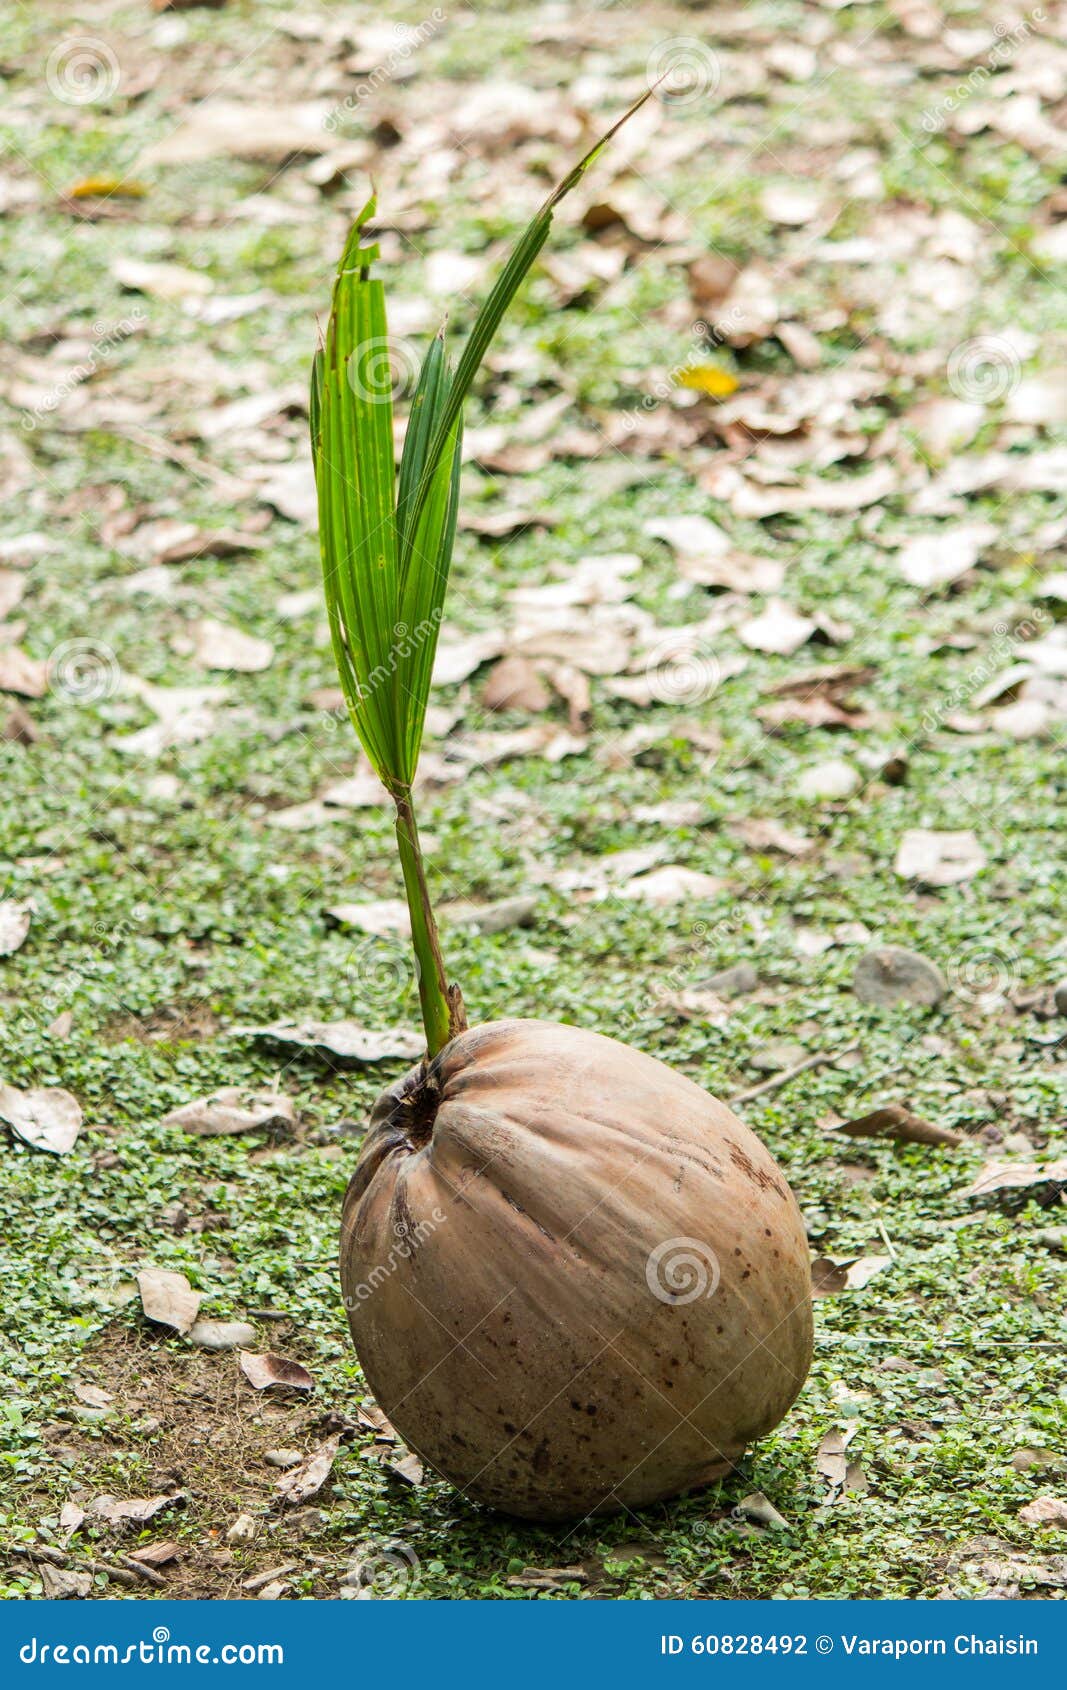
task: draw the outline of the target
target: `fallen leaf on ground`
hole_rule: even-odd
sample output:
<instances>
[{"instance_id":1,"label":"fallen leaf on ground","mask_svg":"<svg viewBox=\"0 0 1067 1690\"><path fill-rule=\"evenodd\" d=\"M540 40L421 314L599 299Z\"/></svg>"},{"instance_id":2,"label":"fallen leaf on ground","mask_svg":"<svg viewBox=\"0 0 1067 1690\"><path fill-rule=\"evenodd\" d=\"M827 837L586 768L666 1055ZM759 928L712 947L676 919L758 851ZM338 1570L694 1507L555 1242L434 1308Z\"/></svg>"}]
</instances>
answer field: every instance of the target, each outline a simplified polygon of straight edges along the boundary
<instances>
[{"instance_id":1,"label":"fallen leaf on ground","mask_svg":"<svg viewBox=\"0 0 1067 1690\"><path fill-rule=\"evenodd\" d=\"M680 865L667 865L635 878L619 888L619 896L662 906L713 896L721 890L723 883L720 878Z\"/></svg>"},{"instance_id":2,"label":"fallen leaf on ground","mask_svg":"<svg viewBox=\"0 0 1067 1690\"><path fill-rule=\"evenodd\" d=\"M305 1462L283 1473L275 1483L280 1500L293 1505L298 1505L309 1501L319 1493L328 1479L339 1449L339 1437L333 1437L322 1444Z\"/></svg>"},{"instance_id":3,"label":"fallen leaf on ground","mask_svg":"<svg viewBox=\"0 0 1067 1690\"><path fill-rule=\"evenodd\" d=\"M538 1569L530 1568L519 1574L509 1575L507 1581L508 1587L545 1591L559 1590L570 1584L584 1585L588 1583L588 1573L581 1564L568 1567Z\"/></svg>"},{"instance_id":4,"label":"fallen leaf on ground","mask_svg":"<svg viewBox=\"0 0 1067 1690\"><path fill-rule=\"evenodd\" d=\"M419 1457L411 1451L403 1455L385 1462L386 1469L414 1488L420 1486L424 1481L424 1467Z\"/></svg>"},{"instance_id":5,"label":"fallen leaf on ground","mask_svg":"<svg viewBox=\"0 0 1067 1690\"><path fill-rule=\"evenodd\" d=\"M905 832L901 839L894 864L895 874L931 887L947 887L973 878L986 865L986 855L972 830L942 832L924 829L913 829Z\"/></svg>"},{"instance_id":6,"label":"fallen leaf on ground","mask_svg":"<svg viewBox=\"0 0 1067 1690\"><path fill-rule=\"evenodd\" d=\"M102 1495L94 1499L88 1512L114 1525L145 1524L166 1508L184 1500L183 1492L167 1494L159 1494L144 1498L117 1499L110 1495Z\"/></svg>"},{"instance_id":7,"label":"fallen leaf on ground","mask_svg":"<svg viewBox=\"0 0 1067 1690\"><path fill-rule=\"evenodd\" d=\"M67 1543L77 1531L86 1518L85 1510L78 1504L68 1500L62 1505L59 1516L59 1527L63 1542Z\"/></svg>"},{"instance_id":8,"label":"fallen leaf on ground","mask_svg":"<svg viewBox=\"0 0 1067 1690\"><path fill-rule=\"evenodd\" d=\"M209 619L203 619L194 625L193 636L196 660L205 668L233 672L259 672L269 667L274 659L274 648L270 642L248 634L237 628Z\"/></svg>"},{"instance_id":9,"label":"fallen leaf on ground","mask_svg":"<svg viewBox=\"0 0 1067 1690\"><path fill-rule=\"evenodd\" d=\"M12 954L20 948L29 933L31 922L31 910L29 906L12 900L2 900L0 904L0 957Z\"/></svg>"},{"instance_id":10,"label":"fallen leaf on ground","mask_svg":"<svg viewBox=\"0 0 1067 1690\"><path fill-rule=\"evenodd\" d=\"M60 1568L44 1563L39 1568L44 1596L49 1600L82 1599L88 1597L92 1589L93 1579L92 1573Z\"/></svg>"},{"instance_id":11,"label":"fallen leaf on ground","mask_svg":"<svg viewBox=\"0 0 1067 1690\"><path fill-rule=\"evenodd\" d=\"M204 274L173 263L144 261L129 257L119 257L112 266L112 273L123 288L155 297L168 302L175 302L203 297L214 289L212 279Z\"/></svg>"},{"instance_id":12,"label":"fallen leaf on ground","mask_svg":"<svg viewBox=\"0 0 1067 1690\"><path fill-rule=\"evenodd\" d=\"M996 530L988 523L961 524L932 533L920 535L906 541L898 556L898 566L905 579L915 586L926 588L947 584L958 579L974 567L982 550L996 535Z\"/></svg>"},{"instance_id":13,"label":"fallen leaf on ground","mask_svg":"<svg viewBox=\"0 0 1067 1690\"><path fill-rule=\"evenodd\" d=\"M394 1059L412 1059L422 1054L425 1042L421 1036L402 1028L371 1031L350 1020L332 1021L303 1020L292 1022L281 1022L259 1026L245 1026L232 1029L233 1036L250 1037L268 1042L294 1045L341 1061L362 1064Z\"/></svg>"},{"instance_id":14,"label":"fallen leaf on ground","mask_svg":"<svg viewBox=\"0 0 1067 1690\"><path fill-rule=\"evenodd\" d=\"M257 1353L244 1351L240 1356L241 1371L255 1390L282 1388L309 1392L314 1387L314 1379L310 1372L299 1363L271 1352Z\"/></svg>"},{"instance_id":15,"label":"fallen leaf on ground","mask_svg":"<svg viewBox=\"0 0 1067 1690\"><path fill-rule=\"evenodd\" d=\"M401 899L382 899L367 902L340 904L327 907L325 914L341 925L354 927L363 932L376 937L408 934L410 930L410 917L407 904Z\"/></svg>"},{"instance_id":16,"label":"fallen leaf on ground","mask_svg":"<svg viewBox=\"0 0 1067 1690\"><path fill-rule=\"evenodd\" d=\"M1028 1201L1033 1200L1043 1207L1050 1207L1058 1202L1067 1186L1067 1158L1045 1163L993 1161L986 1164L974 1182L961 1195L973 1202L992 1202L1010 1209L1021 1207Z\"/></svg>"},{"instance_id":17,"label":"fallen leaf on ground","mask_svg":"<svg viewBox=\"0 0 1067 1690\"><path fill-rule=\"evenodd\" d=\"M295 104L228 101L208 98L194 104L187 119L140 155L139 167L182 165L205 162L217 158L234 158L277 164L302 156L312 157L329 151L337 142L325 124L330 111L326 104Z\"/></svg>"},{"instance_id":18,"label":"fallen leaf on ground","mask_svg":"<svg viewBox=\"0 0 1067 1690\"><path fill-rule=\"evenodd\" d=\"M844 1490L849 1466L846 1451L857 1429L854 1423L841 1428L832 1428L821 1439L816 1456L816 1469L827 1481L830 1488L830 1495L827 1500L833 1500Z\"/></svg>"},{"instance_id":19,"label":"fallen leaf on ground","mask_svg":"<svg viewBox=\"0 0 1067 1690\"><path fill-rule=\"evenodd\" d=\"M78 1137L83 1119L81 1106L71 1093L60 1088L45 1088L23 1091L13 1086L0 1083L0 1119L7 1121L18 1138L32 1147L57 1155L65 1155L72 1149Z\"/></svg>"},{"instance_id":20,"label":"fallen leaf on ground","mask_svg":"<svg viewBox=\"0 0 1067 1690\"><path fill-rule=\"evenodd\" d=\"M195 1323L202 1296L192 1289L185 1275L171 1270L149 1268L138 1273L136 1278L144 1315L153 1323L170 1327L184 1336Z\"/></svg>"},{"instance_id":21,"label":"fallen leaf on ground","mask_svg":"<svg viewBox=\"0 0 1067 1690\"><path fill-rule=\"evenodd\" d=\"M752 1521L761 1526L784 1530L789 1530L789 1523L762 1492L757 1491L746 1496L738 1502L734 1511L736 1515Z\"/></svg>"},{"instance_id":22,"label":"fallen leaf on ground","mask_svg":"<svg viewBox=\"0 0 1067 1690\"><path fill-rule=\"evenodd\" d=\"M816 630L815 622L797 612L782 601L774 599L770 601L759 615L740 624L737 631L742 643L751 649L779 655L790 655L806 642Z\"/></svg>"},{"instance_id":23,"label":"fallen leaf on ground","mask_svg":"<svg viewBox=\"0 0 1067 1690\"><path fill-rule=\"evenodd\" d=\"M130 1558L150 1567L162 1566L179 1558L182 1549L177 1543L170 1541L158 1542L130 1550Z\"/></svg>"},{"instance_id":24,"label":"fallen leaf on ground","mask_svg":"<svg viewBox=\"0 0 1067 1690\"><path fill-rule=\"evenodd\" d=\"M48 665L46 661L32 658L17 646L0 648L0 691L17 694L32 698L42 697L48 691Z\"/></svg>"},{"instance_id":25,"label":"fallen leaf on ground","mask_svg":"<svg viewBox=\"0 0 1067 1690\"><path fill-rule=\"evenodd\" d=\"M887 1105L860 1117L844 1122L837 1130L850 1137L886 1138L906 1142L951 1148L955 1148L964 1142L964 1135L925 1120L901 1105Z\"/></svg>"},{"instance_id":26,"label":"fallen leaf on ground","mask_svg":"<svg viewBox=\"0 0 1067 1690\"><path fill-rule=\"evenodd\" d=\"M845 1291L862 1289L876 1275L892 1264L892 1258L887 1256L856 1258L841 1258L821 1257L812 1262L813 1297L821 1297L835 1295Z\"/></svg>"},{"instance_id":27,"label":"fallen leaf on ground","mask_svg":"<svg viewBox=\"0 0 1067 1690\"><path fill-rule=\"evenodd\" d=\"M808 835L788 828L771 818L748 817L731 824L729 830L751 849L759 851L772 850L789 856L798 857L809 855L814 847L814 842Z\"/></svg>"},{"instance_id":28,"label":"fallen leaf on ground","mask_svg":"<svg viewBox=\"0 0 1067 1690\"><path fill-rule=\"evenodd\" d=\"M1017 1518L1024 1523L1047 1527L1060 1531L1067 1530L1067 1500L1050 1496L1042 1496L1020 1509Z\"/></svg>"},{"instance_id":29,"label":"fallen leaf on ground","mask_svg":"<svg viewBox=\"0 0 1067 1690\"><path fill-rule=\"evenodd\" d=\"M79 1381L75 1381L73 1387L75 1396L77 1400L91 1407L102 1408L110 1407L114 1400L113 1395L97 1386Z\"/></svg>"},{"instance_id":30,"label":"fallen leaf on ground","mask_svg":"<svg viewBox=\"0 0 1067 1690\"><path fill-rule=\"evenodd\" d=\"M291 1127L295 1121L295 1110L291 1099L284 1094L266 1090L259 1091L240 1087L223 1088L207 1097L193 1101L172 1111L162 1118L161 1124L177 1126L189 1134L200 1136L216 1136L237 1134L253 1130L275 1130Z\"/></svg>"}]
</instances>

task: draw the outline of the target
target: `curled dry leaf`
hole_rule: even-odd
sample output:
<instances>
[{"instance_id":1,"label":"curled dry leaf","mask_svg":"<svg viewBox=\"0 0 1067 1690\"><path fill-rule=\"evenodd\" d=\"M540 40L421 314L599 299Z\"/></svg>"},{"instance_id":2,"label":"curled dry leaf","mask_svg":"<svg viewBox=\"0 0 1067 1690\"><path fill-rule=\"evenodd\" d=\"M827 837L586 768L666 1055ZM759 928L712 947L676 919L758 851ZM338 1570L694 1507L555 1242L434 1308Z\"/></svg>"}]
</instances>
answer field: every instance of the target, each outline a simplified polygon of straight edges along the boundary
<instances>
[{"instance_id":1,"label":"curled dry leaf","mask_svg":"<svg viewBox=\"0 0 1067 1690\"><path fill-rule=\"evenodd\" d=\"M314 1386L313 1375L299 1363L271 1352L258 1353L243 1351L240 1355L240 1366L245 1377L255 1390L277 1388L309 1392Z\"/></svg>"},{"instance_id":2,"label":"curled dry leaf","mask_svg":"<svg viewBox=\"0 0 1067 1690\"><path fill-rule=\"evenodd\" d=\"M402 1456L386 1461L385 1467L404 1482L414 1487L420 1486L424 1483L425 1472L423 1464L417 1455L409 1451Z\"/></svg>"},{"instance_id":3,"label":"curled dry leaf","mask_svg":"<svg viewBox=\"0 0 1067 1690\"><path fill-rule=\"evenodd\" d=\"M666 865L649 873L638 876L619 888L619 896L650 903L657 906L665 906L713 896L721 890L723 883L720 878L680 865Z\"/></svg>"},{"instance_id":4,"label":"curled dry leaf","mask_svg":"<svg viewBox=\"0 0 1067 1690\"><path fill-rule=\"evenodd\" d=\"M156 1567L167 1564L177 1559L181 1552L180 1546L171 1540L147 1545L131 1550L129 1558L149 1567Z\"/></svg>"},{"instance_id":5,"label":"curled dry leaf","mask_svg":"<svg viewBox=\"0 0 1067 1690\"><path fill-rule=\"evenodd\" d=\"M219 1136L237 1134L254 1130L276 1130L291 1127L295 1121L295 1110L290 1098L278 1092L237 1087L225 1087L205 1098L193 1101L172 1111L164 1116L161 1124L177 1126L187 1133L197 1136Z\"/></svg>"},{"instance_id":6,"label":"curled dry leaf","mask_svg":"<svg viewBox=\"0 0 1067 1690\"><path fill-rule=\"evenodd\" d=\"M200 1293L192 1289L186 1276L176 1271L148 1268L137 1274L137 1283L143 1311L147 1319L156 1324L169 1327L184 1335L190 1330L195 1323L201 1300Z\"/></svg>"},{"instance_id":7,"label":"curled dry leaf","mask_svg":"<svg viewBox=\"0 0 1067 1690\"><path fill-rule=\"evenodd\" d=\"M973 1184L964 1191L963 1196L974 1203L991 1203L1010 1209L1023 1207L1031 1199L1043 1207L1050 1207L1058 1203L1067 1187L1067 1158L1045 1163L994 1161L987 1163Z\"/></svg>"},{"instance_id":8,"label":"curled dry leaf","mask_svg":"<svg viewBox=\"0 0 1067 1690\"><path fill-rule=\"evenodd\" d=\"M925 1120L901 1105L888 1105L875 1110L863 1116L843 1123L838 1130L849 1137L874 1137L948 1148L958 1147L963 1141L963 1135Z\"/></svg>"},{"instance_id":9,"label":"curled dry leaf","mask_svg":"<svg viewBox=\"0 0 1067 1690\"><path fill-rule=\"evenodd\" d=\"M425 1040L414 1033L402 1028L371 1031L350 1020L324 1022L310 1019L293 1022L281 1022L260 1026L246 1026L232 1029L235 1036L249 1037L268 1042L293 1045L344 1063L362 1064L394 1059L412 1059L422 1054Z\"/></svg>"},{"instance_id":10,"label":"curled dry leaf","mask_svg":"<svg viewBox=\"0 0 1067 1690\"><path fill-rule=\"evenodd\" d=\"M789 1523L762 1492L757 1491L746 1496L739 1501L734 1511L738 1516L751 1521L760 1526L784 1530L789 1530Z\"/></svg>"},{"instance_id":11,"label":"curled dry leaf","mask_svg":"<svg viewBox=\"0 0 1067 1690\"><path fill-rule=\"evenodd\" d=\"M93 1577L92 1572L61 1568L44 1563L39 1568L44 1595L48 1600L82 1599L89 1596L92 1588Z\"/></svg>"},{"instance_id":12,"label":"curled dry leaf","mask_svg":"<svg viewBox=\"0 0 1067 1690\"><path fill-rule=\"evenodd\" d=\"M32 1147L57 1155L65 1155L72 1149L78 1137L83 1119L81 1106L71 1093L61 1088L45 1088L22 1091L13 1086L0 1083L0 1119L6 1120L18 1138Z\"/></svg>"},{"instance_id":13,"label":"curled dry leaf","mask_svg":"<svg viewBox=\"0 0 1067 1690\"><path fill-rule=\"evenodd\" d=\"M863 1289L873 1277L891 1264L892 1258L888 1256L837 1259L829 1257L818 1258L812 1262L812 1293L815 1298L836 1295L845 1291Z\"/></svg>"},{"instance_id":14,"label":"curled dry leaf","mask_svg":"<svg viewBox=\"0 0 1067 1690\"><path fill-rule=\"evenodd\" d=\"M339 1436L327 1440L303 1463L283 1473L275 1484L280 1500L291 1505L299 1505L309 1501L319 1494L329 1477L339 1449Z\"/></svg>"},{"instance_id":15,"label":"curled dry leaf","mask_svg":"<svg viewBox=\"0 0 1067 1690\"><path fill-rule=\"evenodd\" d=\"M10 955L19 949L24 942L29 932L31 921L31 910L28 905L11 900L2 900L0 904L0 956Z\"/></svg>"}]
</instances>

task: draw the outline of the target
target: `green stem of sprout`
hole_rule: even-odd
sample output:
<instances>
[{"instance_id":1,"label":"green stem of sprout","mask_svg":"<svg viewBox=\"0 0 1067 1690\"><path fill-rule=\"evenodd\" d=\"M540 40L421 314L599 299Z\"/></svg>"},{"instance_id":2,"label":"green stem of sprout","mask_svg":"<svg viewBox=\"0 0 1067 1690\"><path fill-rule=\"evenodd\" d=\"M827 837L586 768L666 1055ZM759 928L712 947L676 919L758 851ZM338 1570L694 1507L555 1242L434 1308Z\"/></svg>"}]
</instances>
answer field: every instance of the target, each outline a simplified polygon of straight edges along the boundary
<instances>
[{"instance_id":1,"label":"green stem of sprout","mask_svg":"<svg viewBox=\"0 0 1067 1690\"><path fill-rule=\"evenodd\" d=\"M427 1055L432 1059L447 1043L468 1025L460 987L448 985L436 921L431 902L413 805L409 793L396 797L396 833L410 918L412 944L415 952L420 1003L427 1040Z\"/></svg>"}]
</instances>

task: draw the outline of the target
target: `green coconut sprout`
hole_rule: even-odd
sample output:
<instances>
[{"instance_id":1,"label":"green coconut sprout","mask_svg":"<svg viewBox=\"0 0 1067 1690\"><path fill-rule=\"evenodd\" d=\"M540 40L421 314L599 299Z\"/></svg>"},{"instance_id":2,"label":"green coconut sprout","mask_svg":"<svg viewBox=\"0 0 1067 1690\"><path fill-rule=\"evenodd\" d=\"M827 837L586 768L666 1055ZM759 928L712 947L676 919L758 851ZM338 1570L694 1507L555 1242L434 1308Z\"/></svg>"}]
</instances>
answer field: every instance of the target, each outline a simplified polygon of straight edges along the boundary
<instances>
[{"instance_id":1,"label":"green coconut sprout","mask_svg":"<svg viewBox=\"0 0 1067 1690\"><path fill-rule=\"evenodd\" d=\"M448 981L429 892L412 797L457 524L464 402L503 316L548 237L557 205L573 189L619 128L650 96L649 90L557 185L526 228L476 318L455 366L447 353L443 329L431 340L413 396L399 471L394 458L392 372L389 359L385 288L370 272L379 255L377 245L364 243L364 228L375 218L376 200L369 199L349 232L337 272L325 338L313 361L309 423L317 491L324 588L333 650L349 714L366 755L396 805L396 834L406 892L428 1055L433 1058L467 1023L461 989Z\"/></svg>"}]
</instances>

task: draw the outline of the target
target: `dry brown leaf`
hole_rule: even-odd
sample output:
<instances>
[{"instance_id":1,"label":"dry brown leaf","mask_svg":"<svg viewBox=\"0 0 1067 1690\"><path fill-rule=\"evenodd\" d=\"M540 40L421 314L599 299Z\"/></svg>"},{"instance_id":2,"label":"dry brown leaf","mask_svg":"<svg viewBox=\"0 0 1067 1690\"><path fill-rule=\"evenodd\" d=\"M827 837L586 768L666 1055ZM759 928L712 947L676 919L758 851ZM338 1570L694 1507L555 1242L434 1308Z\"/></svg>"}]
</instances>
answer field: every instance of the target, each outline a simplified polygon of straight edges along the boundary
<instances>
[{"instance_id":1,"label":"dry brown leaf","mask_svg":"<svg viewBox=\"0 0 1067 1690\"><path fill-rule=\"evenodd\" d=\"M892 1264L892 1256L841 1258L822 1257L812 1261L812 1295L816 1298L840 1294L845 1291L862 1289L876 1275Z\"/></svg>"},{"instance_id":2,"label":"dry brown leaf","mask_svg":"<svg viewBox=\"0 0 1067 1690\"><path fill-rule=\"evenodd\" d=\"M170 1270L150 1268L137 1273L136 1278L143 1311L147 1319L154 1323L172 1328L184 1336L195 1323L201 1300L201 1294L193 1290L184 1274Z\"/></svg>"},{"instance_id":3,"label":"dry brown leaf","mask_svg":"<svg viewBox=\"0 0 1067 1690\"><path fill-rule=\"evenodd\" d=\"M32 658L17 646L0 647L0 691L32 698L42 697L48 691L48 665L46 661Z\"/></svg>"},{"instance_id":4,"label":"dry brown leaf","mask_svg":"<svg viewBox=\"0 0 1067 1690\"><path fill-rule=\"evenodd\" d=\"M409 1451L403 1455L386 1461L385 1465L387 1469L408 1484L414 1487L420 1486L424 1483L425 1472L423 1464L417 1455Z\"/></svg>"},{"instance_id":5,"label":"dry brown leaf","mask_svg":"<svg viewBox=\"0 0 1067 1690\"><path fill-rule=\"evenodd\" d=\"M181 1553L180 1545L172 1541L161 1541L163 1542L149 1544L130 1550L130 1558L152 1568L165 1565L179 1558Z\"/></svg>"},{"instance_id":6,"label":"dry brown leaf","mask_svg":"<svg viewBox=\"0 0 1067 1690\"><path fill-rule=\"evenodd\" d=\"M185 300L202 298L213 290L213 282L208 275L173 263L144 261L123 255L115 261L112 267L113 276L125 290L143 293L167 302L180 302Z\"/></svg>"},{"instance_id":7,"label":"dry brown leaf","mask_svg":"<svg viewBox=\"0 0 1067 1690\"><path fill-rule=\"evenodd\" d=\"M325 104L301 104L238 102L208 98L193 104L187 118L139 156L138 168L195 164L218 158L235 158L280 165L292 158L316 156L328 152L337 141L325 124L330 110Z\"/></svg>"},{"instance_id":8,"label":"dry brown leaf","mask_svg":"<svg viewBox=\"0 0 1067 1690\"><path fill-rule=\"evenodd\" d=\"M242 1351L239 1358L242 1372L254 1389L261 1391L276 1388L310 1392L314 1386L313 1376L302 1364L271 1352L258 1353Z\"/></svg>"},{"instance_id":9,"label":"dry brown leaf","mask_svg":"<svg viewBox=\"0 0 1067 1690\"><path fill-rule=\"evenodd\" d=\"M31 906L11 900L2 900L0 904L0 957L12 954L20 948L29 933L31 922Z\"/></svg>"},{"instance_id":10,"label":"dry brown leaf","mask_svg":"<svg viewBox=\"0 0 1067 1690\"><path fill-rule=\"evenodd\" d=\"M747 817L730 824L729 831L750 848L757 851L772 850L793 857L808 856L814 848L814 842L808 835L788 828L771 818Z\"/></svg>"},{"instance_id":11,"label":"dry brown leaf","mask_svg":"<svg viewBox=\"0 0 1067 1690\"><path fill-rule=\"evenodd\" d=\"M69 1154L78 1137L83 1119L82 1108L72 1094L60 1088L43 1088L24 1091L0 1082L0 1119L6 1120L18 1138L32 1147L57 1155Z\"/></svg>"},{"instance_id":12,"label":"dry brown leaf","mask_svg":"<svg viewBox=\"0 0 1067 1690\"><path fill-rule=\"evenodd\" d=\"M1018 1519L1023 1523L1046 1527L1059 1531L1067 1531L1067 1500L1047 1495L1038 1497L1018 1511Z\"/></svg>"},{"instance_id":13,"label":"dry brown leaf","mask_svg":"<svg viewBox=\"0 0 1067 1690\"><path fill-rule=\"evenodd\" d=\"M894 872L901 877L931 887L946 887L972 879L986 865L986 855L972 830L945 832L923 829L912 829L905 832L901 839L894 864Z\"/></svg>"},{"instance_id":14,"label":"dry brown leaf","mask_svg":"<svg viewBox=\"0 0 1067 1690\"><path fill-rule=\"evenodd\" d=\"M233 672L259 672L269 667L273 661L274 649L270 642L248 634L237 628L220 623L212 619L203 619L194 625L193 634L196 660L205 668Z\"/></svg>"},{"instance_id":15,"label":"dry brown leaf","mask_svg":"<svg viewBox=\"0 0 1067 1690\"><path fill-rule=\"evenodd\" d=\"M351 926L369 935L383 937L394 935L407 935L410 930L410 916L406 902L398 899L381 899L357 903L348 903L329 906L324 913L342 926Z\"/></svg>"},{"instance_id":16,"label":"dry brown leaf","mask_svg":"<svg viewBox=\"0 0 1067 1690\"><path fill-rule=\"evenodd\" d=\"M720 878L680 865L665 865L660 868L634 878L619 888L619 896L652 904L661 907L713 896L722 890L723 882Z\"/></svg>"},{"instance_id":17,"label":"dry brown leaf","mask_svg":"<svg viewBox=\"0 0 1067 1690\"><path fill-rule=\"evenodd\" d=\"M973 1183L961 1195L973 1202L992 1202L1009 1209L1019 1208L1032 1199L1045 1208L1057 1203L1067 1187L1067 1158L1044 1163L995 1161L988 1162Z\"/></svg>"},{"instance_id":18,"label":"dry brown leaf","mask_svg":"<svg viewBox=\"0 0 1067 1690\"><path fill-rule=\"evenodd\" d=\"M742 643L751 649L778 655L790 655L810 639L816 630L816 623L780 600L772 599L760 614L740 624L737 631Z\"/></svg>"},{"instance_id":19,"label":"dry brown leaf","mask_svg":"<svg viewBox=\"0 0 1067 1690\"><path fill-rule=\"evenodd\" d=\"M906 541L898 555L898 566L905 579L915 586L929 588L953 582L969 572L976 564L983 548L996 537L997 530L989 523L965 523L931 533L920 535Z\"/></svg>"},{"instance_id":20,"label":"dry brown leaf","mask_svg":"<svg viewBox=\"0 0 1067 1690\"><path fill-rule=\"evenodd\" d=\"M361 1064L396 1059L412 1060L423 1053L425 1042L421 1036L401 1028L372 1031L351 1020L325 1022L311 1019L279 1022L262 1026L245 1026L232 1029L233 1036L249 1037L273 1043L293 1045L345 1063Z\"/></svg>"},{"instance_id":21,"label":"dry brown leaf","mask_svg":"<svg viewBox=\"0 0 1067 1690\"><path fill-rule=\"evenodd\" d=\"M495 664L486 681L483 699L486 708L492 711L512 710L528 714L539 714L547 710L551 702L550 695L537 669L529 659L516 655L503 658Z\"/></svg>"},{"instance_id":22,"label":"dry brown leaf","mask_svg":"<svg viewBox=\"0 0 1067 1690\"><path fill-rule=\"evenodd\" d=\"M861 1117L844 1122L837 1130L850 1137L884 1138L939 1147L955 1148L965 1141L963 1135L925 1120L901 1105L888 1105L877 1109Z\"/></svg>"},{"instance_id":23,"label":"dry brown leaf","mask_svg":"<svg viewBox=\"0 0 1067 1690\"><path fill-rule=\"evenodd\" d=\"M291 1099L284 1094L269 1090L256 1090L239 1087L226 1087L207 1097L193 1101L172 1111L162 1118L161 1124L177 1126L189 1134L199 1136L216 1136L236 1134L254 1130L269 1131L289 1128L295 1123L295 1110Z\"/></svg>"},{"instance_id":24,"label":"dry brown leaf","mask_svg":"<svg viewBox=\"0 0 1067 1690\"><path fill-rule=\"evenodd\" d=\"M318 1495L329 1478L338 1452L340 1440L336 1436L325 1441L306 1461L284 1473L276 1482L276 1489L280 1500L293 1506L305 1503Z\"/></svg>"},{"instance_id":25,"label":"dry brown leaf","mask_svg":"<svg viewBox=\"0 0 1067 1690\"><path fill-rule=\"evenodd\" d=\"M150 1497L119 1500L110 1495L100 1495L90 1505L89 1512L113 1525L145 1524L165 1509L184 1500L184 1492L158 1494Z\"/></svg>"}]
</instances>

